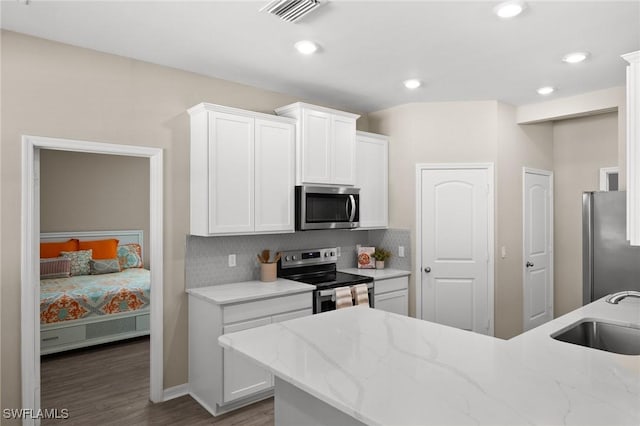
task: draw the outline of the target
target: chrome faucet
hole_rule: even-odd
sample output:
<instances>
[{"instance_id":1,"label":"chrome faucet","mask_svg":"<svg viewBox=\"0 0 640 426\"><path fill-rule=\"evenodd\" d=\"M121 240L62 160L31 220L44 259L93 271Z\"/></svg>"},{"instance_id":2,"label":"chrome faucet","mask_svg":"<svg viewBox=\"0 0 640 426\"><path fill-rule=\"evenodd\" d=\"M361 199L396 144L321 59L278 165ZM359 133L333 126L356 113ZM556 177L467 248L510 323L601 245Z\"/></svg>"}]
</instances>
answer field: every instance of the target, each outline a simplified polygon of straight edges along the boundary
<instances>
[{"instance_id":1,"label":"chrome faucet","mask_svg":"<svg viewBox=\"0 0 640 426\"><path fill-rule=\"evenodd\" d=\"M640 298L640 292L638 291L623 291L609 295L606 299L606 302L613 304L617 304L624 299L628 297L633 297Z\"/></svg>"}]
</instances>

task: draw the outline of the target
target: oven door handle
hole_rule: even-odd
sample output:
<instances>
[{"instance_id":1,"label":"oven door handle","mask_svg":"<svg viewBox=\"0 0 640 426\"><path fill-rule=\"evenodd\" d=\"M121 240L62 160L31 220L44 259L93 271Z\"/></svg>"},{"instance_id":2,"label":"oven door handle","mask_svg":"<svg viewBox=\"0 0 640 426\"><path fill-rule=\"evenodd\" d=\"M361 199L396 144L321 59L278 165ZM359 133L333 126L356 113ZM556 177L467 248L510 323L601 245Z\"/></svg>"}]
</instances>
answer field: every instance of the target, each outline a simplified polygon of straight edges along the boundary
<instances>
[{"instance_id":1,"label":"oven door handle","mask_svg":"<svg viewBox=\"0 0 640 426\"><path fill-rule=\"evenodd\" d=\"M323 290L319 291L319 295L320 297L331 296L333 299L335 296L335 289L329 289L327 290ZM373 288L374 285L373 282L369 282L368 284L367 282L367 287L369 290ZM352 287L354 286L350 286L348 287Z\"/></svg>"},{"instance_id":2,"label":"oven door handle","mask_svg":"<svg viewBox=\"0 0 640 426\"><path fill-rule=\"evenodd\" d=\"M355 217L356 211L356 204L354 195L349 195L349 201L351 205L351 212L349 216L349 222L353 222ZM347 208L347 214L349 210Z\"/></svg>"}]
</instances>

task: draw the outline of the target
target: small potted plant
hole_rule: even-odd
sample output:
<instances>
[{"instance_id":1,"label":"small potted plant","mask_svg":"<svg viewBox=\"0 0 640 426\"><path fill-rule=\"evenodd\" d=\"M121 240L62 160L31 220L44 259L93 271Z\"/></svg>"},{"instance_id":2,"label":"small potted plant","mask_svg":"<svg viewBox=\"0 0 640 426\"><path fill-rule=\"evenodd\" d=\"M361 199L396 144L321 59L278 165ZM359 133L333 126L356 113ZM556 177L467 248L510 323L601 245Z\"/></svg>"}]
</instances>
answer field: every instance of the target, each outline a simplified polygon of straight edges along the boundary
<instances>
[{"instance_id":1,"label":"small potted plant","mask_svg":"<svg viewBox=\"0 0 640 426\"><path fill-rule=\"evenodd\" d=\"M391 254L390 252L382 248L376 248L372 256L375 260L375 265L376 269L384 269L385 265L385 261L389 258L390 258Z\"/></svg>"}]
</instances>

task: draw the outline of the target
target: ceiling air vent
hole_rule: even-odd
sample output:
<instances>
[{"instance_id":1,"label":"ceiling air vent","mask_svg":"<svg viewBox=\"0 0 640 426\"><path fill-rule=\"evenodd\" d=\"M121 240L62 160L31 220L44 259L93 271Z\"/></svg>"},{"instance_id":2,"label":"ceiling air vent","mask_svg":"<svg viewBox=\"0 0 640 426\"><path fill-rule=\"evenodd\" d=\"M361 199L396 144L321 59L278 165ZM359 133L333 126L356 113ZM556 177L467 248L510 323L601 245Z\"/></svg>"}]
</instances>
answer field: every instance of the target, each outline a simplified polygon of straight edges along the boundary
<instances>
[{"instance_id":1,"label":"ceiling air vent","mask_svg":"<svg viewBox=\"0 0 640 426\"><path fill-rule=\"evenodd\" d=\"M320 1L316 0L273 0L259 10L276 16L283 20L290 22L295 22L321 5Z\"/></svg>"}]
</instances>

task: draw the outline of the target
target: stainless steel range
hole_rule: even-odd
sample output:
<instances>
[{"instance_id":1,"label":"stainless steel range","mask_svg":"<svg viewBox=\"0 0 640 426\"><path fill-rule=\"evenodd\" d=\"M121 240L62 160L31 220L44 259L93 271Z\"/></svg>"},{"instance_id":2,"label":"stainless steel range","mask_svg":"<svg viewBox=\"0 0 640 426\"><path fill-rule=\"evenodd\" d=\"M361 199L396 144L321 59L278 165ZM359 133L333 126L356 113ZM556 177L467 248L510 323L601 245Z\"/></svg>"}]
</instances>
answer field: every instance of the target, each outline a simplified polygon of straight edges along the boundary
<instances>
[{"instance_id":1,"label":"stainless steel range","mask_svg":"<svg viewBox=\"0 0 640 426\"><path fill-rule=\"evenodd\" d=\"M316 286L313 295L313 314L335 309L335 289L341 287L349 287L359 284L367 284L368 290L369 305L374 308L374 285L373 278L348 273L338 272L336 266L338 249L334 247L318 249L288 251L282 252L277 271L278 276L284 278Z\"/></svg>"}]
</instances>

